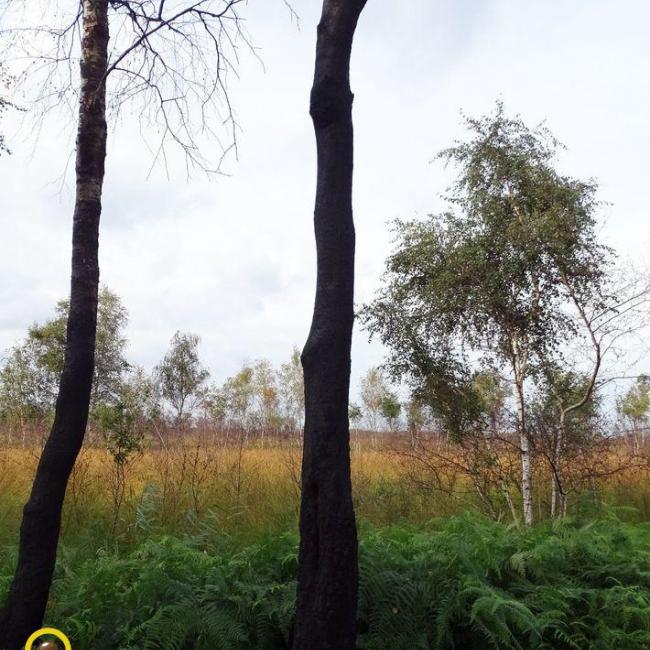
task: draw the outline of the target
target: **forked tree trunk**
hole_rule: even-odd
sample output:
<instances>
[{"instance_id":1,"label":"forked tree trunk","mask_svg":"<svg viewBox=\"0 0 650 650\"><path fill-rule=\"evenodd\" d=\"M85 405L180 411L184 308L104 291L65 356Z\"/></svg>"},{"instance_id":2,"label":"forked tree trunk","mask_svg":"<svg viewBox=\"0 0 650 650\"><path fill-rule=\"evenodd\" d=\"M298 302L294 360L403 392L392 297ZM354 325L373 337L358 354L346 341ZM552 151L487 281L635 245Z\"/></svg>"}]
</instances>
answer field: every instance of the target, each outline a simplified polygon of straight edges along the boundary
<instances>
[{"instance_id":1,"label":"forked tree trunk","mask_svg":"<svg viewBox=\"0 0 650 650\"><path fill-rule=\"evenodd\" d=\"M67 484L83 440L87 423L94 365L99 273L98 260L98 236L106 145L105 94L105 76L107 68L108 22L107 10L108 0L83 0L83 32L81 58L81 85L76 162L76 193L73 226L71 288L64 367L60 382L53 425L39 462L29 500L24 509L17 567L0 620L0 647L13 650L23 647L29 635L41 627L54 571L61 521L61 515Z\"/></svg>"},{"instance_id":2,"label":"forked tree trunk","mask_svg":"<svg viewBox=\"0 0 650 650\"><path fill-rule=\"evenodd\" d=\"M356 526L351 491L348 407L353 306L355 236L352 211L353 137L351 113L353 99L349 82L350 55L356 25L366 0L324 0L318 31L315 72L310 111L316 135L318 172L314 220L317 255L317 288L312 325L302 356L305 386L305 422L300 523L299 572L296 615L292 646L294 650L351 650L355 647L358 579Z\"/></svg>"}]
</instances>

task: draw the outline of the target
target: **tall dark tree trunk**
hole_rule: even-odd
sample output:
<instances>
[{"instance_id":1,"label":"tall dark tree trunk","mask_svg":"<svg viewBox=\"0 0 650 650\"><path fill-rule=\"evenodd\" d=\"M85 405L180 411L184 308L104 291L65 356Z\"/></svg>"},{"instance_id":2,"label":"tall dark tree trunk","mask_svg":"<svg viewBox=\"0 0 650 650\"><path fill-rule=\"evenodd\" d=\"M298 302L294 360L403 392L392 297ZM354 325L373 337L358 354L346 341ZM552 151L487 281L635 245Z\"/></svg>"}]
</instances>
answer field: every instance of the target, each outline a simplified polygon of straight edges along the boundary
<instances>
[{"instance_id":1,"label":"tall dark tree trunk","mask_svg":"<svg viewBox=\"0 0 650 650\"><path fill-rule=\"evenodd\" d=\"M305 385L305 422L300 529L299 573L296 616L293 639L293 650L349 650L355 647L358 579L356 528L351 490L348 410L353 304L355 236L352 211L353 140L352 117L352 95L349 82L349 70L352 42L358 19L366 0L324 0L318 31L315 71L310 110L316 135L318 172L314 219L317 254L317 287L312 325L302 356Z\"/></svg>"},{"instance_id":2,"label":"tall dark tree trunk","mask_svg":"<svg viewBox=\"0 0 650 650\"><path fill-rule=\"evenodd\" d=\"M83 31L81 61L81 84L76 163L76 195L73 225L71 288L64 367L60 382L54 422L37 469L30 497L24 509L20 535L18 564L0 620L0 647L10 650L22 648L29 635L41 627L54 571L61 521L61 514L68 480L83 441L87 423L94 364L99 274L98 259L98 237L106 144L105 97L105 76L107 68L108 22L108 0L83 0Z\"/></svg>"}]
</instances>

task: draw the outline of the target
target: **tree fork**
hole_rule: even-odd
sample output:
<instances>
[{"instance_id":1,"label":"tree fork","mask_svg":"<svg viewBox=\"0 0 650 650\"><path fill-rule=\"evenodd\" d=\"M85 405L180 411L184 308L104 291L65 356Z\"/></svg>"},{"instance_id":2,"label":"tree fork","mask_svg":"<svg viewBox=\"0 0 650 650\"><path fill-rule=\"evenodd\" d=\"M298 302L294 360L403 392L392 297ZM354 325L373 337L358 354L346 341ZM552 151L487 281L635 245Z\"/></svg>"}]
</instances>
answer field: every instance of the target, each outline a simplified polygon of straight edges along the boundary
<instances>
[{"instance_id":1,"label":"tree fork","mask_svg":"<svg viewBox=\"0 0 650 650\"><path fill-rule=\"evenodd\" d=\"M305 417L297 606L292 645L293 650L351 650L355 647L358 579L356 526L351 491L348 407L349 395L353 306L355 238L352 209L353 144L352 111L353 96L350 88L349 71L352 44L357 22L367 0L324 0L317 40L315 71L310 106L317 144L317 185L314 216L314 224L317 253L317 285L312 324L302 356L305 385Z\"/></svg>"},{"instance_id":2,"label":"tree fork","mask_svg":"<svg viewBox=\"0 0 650 650\"><path fill-rule=\"evenodd\" d=\"M0 647L10 650L21 649L29 636L42 625L55 565L61 522L61 514L68 481L83 441L87 423L94 365L99 275L98 256L98 237L106 149L105 86L109 34L108 23L108 0L83 0L83 33L80 64L81 84L76 160L76 194L73 221L70 307L67 328L64 367L60 382L53 425L39 462L28 502L24 508L20 534L18 563L0 619Z\"/></svg>"}]
</instances>

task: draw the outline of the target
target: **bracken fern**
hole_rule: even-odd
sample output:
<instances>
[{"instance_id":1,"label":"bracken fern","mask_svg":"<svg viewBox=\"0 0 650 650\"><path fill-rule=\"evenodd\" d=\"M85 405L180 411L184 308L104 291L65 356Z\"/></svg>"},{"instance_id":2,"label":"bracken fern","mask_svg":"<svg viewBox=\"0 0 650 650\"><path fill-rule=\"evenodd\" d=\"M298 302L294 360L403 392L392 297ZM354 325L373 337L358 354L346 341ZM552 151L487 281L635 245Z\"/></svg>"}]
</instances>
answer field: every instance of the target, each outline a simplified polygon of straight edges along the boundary
<instances>
[{"instance_id":1,"label":"bracken fern","mask_svg":"<svg viewBox=\"0 0 650 650\"><path fill-rule=\"evenodd\" d=\"M551 649L638 649L650 647L650 526L624 523L612 516L586 524L571 520L553 522L519 530L469 514L419 527L363 528L360 538L359 650L405 650L458 648ZM68 631L79 650L188 650L192 649L273 650L287 648L294 605L297 537L291 533L262 540L241 551L205 526L197 537L184 540L168 537L147 540L129 552L105 551L90 557L70 547L62 549L47 621ZM0 560L0 588L6 588L13 557L7 550Z\"/></svg>"}]
</instances>

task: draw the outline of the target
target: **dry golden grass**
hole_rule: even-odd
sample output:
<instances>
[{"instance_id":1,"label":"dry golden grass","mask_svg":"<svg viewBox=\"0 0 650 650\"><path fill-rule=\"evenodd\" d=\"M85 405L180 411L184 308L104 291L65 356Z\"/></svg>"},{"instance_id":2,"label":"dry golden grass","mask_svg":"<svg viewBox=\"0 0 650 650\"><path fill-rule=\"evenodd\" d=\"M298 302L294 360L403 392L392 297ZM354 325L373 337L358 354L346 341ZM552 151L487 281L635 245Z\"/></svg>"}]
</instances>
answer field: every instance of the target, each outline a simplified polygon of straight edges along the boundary
<instances>
[{"instance_id":1,"label":"dry golden grass","mask_svg":"<svg viewBox=\"0 0 650 650\"><path fill-rule=\"evenodd\" d=\"M151 446L126 466L122 484L109 454L100 447L87 446L82 450L69 484L63 523L63 539L83 537L91 544L125 543L152 532L193 535L216 532L244 545L257 538L296 528L299 504L300 449L296 446L250 447L236 448L207 443L197 438L188 438L167 447ZM393 451L362 448L352 452L352 470L355 501L360 522L379 525L411 523L417 525L435 518L449 516L465 508L479 506L467 477L447 477L451 492L431 490L426 468ZM0 448L0 541L15 542L22 507L28 495L38 456L38 449ZM592 505L604 500L636 508L635 518L647 519L650 512L650 482L647 470L631 467L600 479L571 496L575 507L581 507L581 500ZM547 482L540 474L538 484L539 513L544 514ZM603 467L617 464L613 457L604 461Z\"/></svg>"},{"instance_id":2,"label":"dry golden grass","mask_svg":"<svg viewBox=\"0 0 650 650\"><path fill-rule=\"evenodd\" d=\"M101 448L87 446L83 448L70 480L63 519L63 537L79 534L83 530L94 537L108 536L115 523L115 533L126 538L136 534L139 526L151 526L161 531L173 533L194 532L203 525L246 541L249 535L272 534L296 526L299 508L300 449L290 446L227 448L190 439L166 448L150 447L126 466L124 485L120 485L112 458ZM446 513L436 511L434 499L419 494L405 481L403 464L397 456L385 451L362 450L352 453L352 468L356 502L361 518L379 524L408 520L416 522ZM0 449L0 515L4 523L0 531L0 536L6 540L15 538L22 506L27 498L38 459L37 449Z\"/></svg>"}]
</instances>

